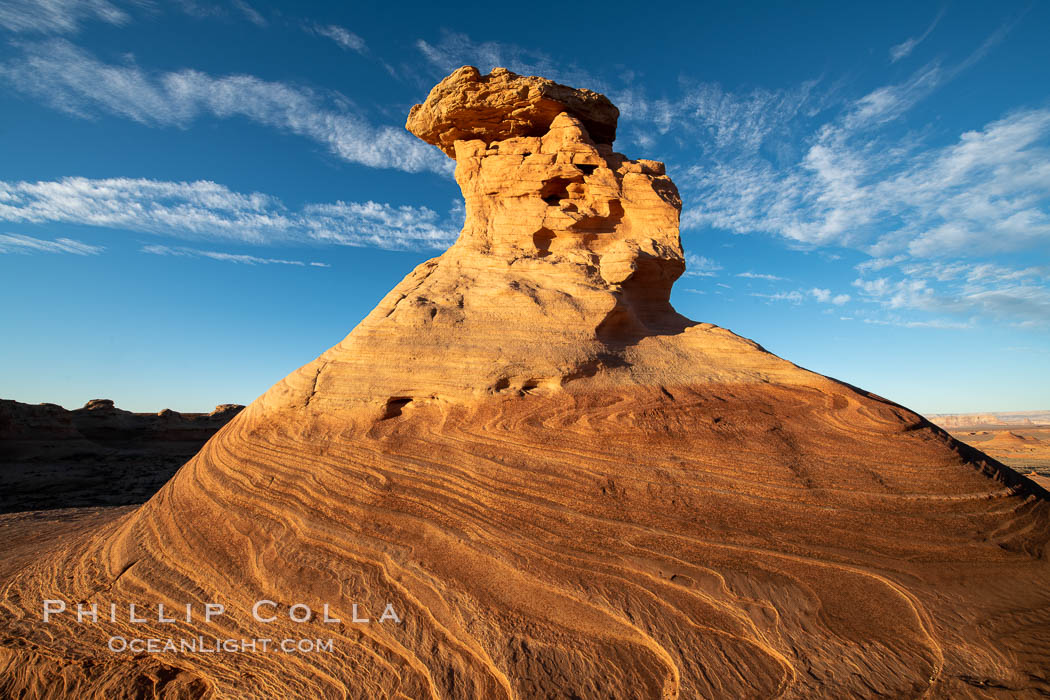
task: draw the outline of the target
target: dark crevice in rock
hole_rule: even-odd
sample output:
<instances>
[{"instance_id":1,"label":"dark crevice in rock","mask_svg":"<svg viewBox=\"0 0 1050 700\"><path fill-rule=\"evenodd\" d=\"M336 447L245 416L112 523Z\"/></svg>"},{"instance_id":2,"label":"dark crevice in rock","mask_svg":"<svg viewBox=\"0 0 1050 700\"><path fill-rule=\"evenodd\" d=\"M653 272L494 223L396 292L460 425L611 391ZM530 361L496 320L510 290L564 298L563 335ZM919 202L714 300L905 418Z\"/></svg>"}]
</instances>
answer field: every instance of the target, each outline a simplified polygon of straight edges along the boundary
<instances>
[{"instance_id":1,"label":"dark crevice in rock","mask_svg":"<svg viewBox=\"0 0 1050 700\"><path fill-rule=\"evenodd\" d=\"M411 403L412 397L391 397L387 400L381 420L385 420L400 416L404 407Z\"/></svg>"},{"instance_id":2,"label":"dark crevice in rock","mask_svg":"<svg viewBox=\"0 0 1050 700\"><path fill-rule=\"evenodd\" d=\"M567 186L581 180L573 178L555 177L546 181L540 191L540 196L548 205L556 205L562 201L569 198Z\"/></svg>"}]
</instances>

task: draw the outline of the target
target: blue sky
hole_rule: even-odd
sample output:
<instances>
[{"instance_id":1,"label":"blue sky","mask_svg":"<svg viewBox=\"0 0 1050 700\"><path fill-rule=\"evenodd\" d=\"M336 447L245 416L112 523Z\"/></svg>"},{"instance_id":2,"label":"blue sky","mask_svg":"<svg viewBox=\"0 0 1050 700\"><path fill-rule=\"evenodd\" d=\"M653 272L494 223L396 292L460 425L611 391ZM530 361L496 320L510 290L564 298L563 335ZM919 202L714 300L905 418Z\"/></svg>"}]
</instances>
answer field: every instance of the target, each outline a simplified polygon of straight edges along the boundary
<instances>
[{"instance_id":1,"label":"blue sky","mask_svg":"<svg viewBox=\"0 0 1050 700\"><path fill-rule=\"evenodd\" d=\"M298 3L89 0L3 0L0 9L0 397L73 406L104 396L131 410L205 410L224 402L248 403L282 377L340 340L408 270L451 244L463 219L450 159L402 129L407 112L442 77L460 65L499 66L605 92L622 110L617 151L665 161L684 199L682 236L691 263L672 300L690 318L723 325L808 368L852 383L926 413L1050 408L1050 3L684 3L642 12L637 3L564 3L492 5Z\"/></svg>"}]
</instances>

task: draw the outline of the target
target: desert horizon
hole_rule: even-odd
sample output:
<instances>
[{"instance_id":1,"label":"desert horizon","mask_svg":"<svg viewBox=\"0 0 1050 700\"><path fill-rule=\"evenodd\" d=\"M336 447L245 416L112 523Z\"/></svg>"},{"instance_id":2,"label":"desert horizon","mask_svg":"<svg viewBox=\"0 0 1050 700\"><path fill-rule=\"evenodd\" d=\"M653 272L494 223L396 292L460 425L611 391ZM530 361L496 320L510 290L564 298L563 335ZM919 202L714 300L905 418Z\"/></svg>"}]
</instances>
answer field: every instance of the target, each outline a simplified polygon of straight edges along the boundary
<instances>
[{"instance_id":1,"label":"desert horizon","mask_svg":"<svg viewBox=\"0 0 1050 700\"><path fill-rule=\"evenodd\" d=\"M0 132L0 283L6 291L0 356L0 697L62 699L445 699L1030 698L1050 696L1050 265L1044 242L1050 234L1050 114L1043 95L1050 49L1037 30L1050 11L1038 5L687 5L649 14L630 6L536 8L538 30L515 7L298 5L254 0L135 2L128 0L12 0L0 4L0 97L10 118Z\"/></svg>"}]
</instances>

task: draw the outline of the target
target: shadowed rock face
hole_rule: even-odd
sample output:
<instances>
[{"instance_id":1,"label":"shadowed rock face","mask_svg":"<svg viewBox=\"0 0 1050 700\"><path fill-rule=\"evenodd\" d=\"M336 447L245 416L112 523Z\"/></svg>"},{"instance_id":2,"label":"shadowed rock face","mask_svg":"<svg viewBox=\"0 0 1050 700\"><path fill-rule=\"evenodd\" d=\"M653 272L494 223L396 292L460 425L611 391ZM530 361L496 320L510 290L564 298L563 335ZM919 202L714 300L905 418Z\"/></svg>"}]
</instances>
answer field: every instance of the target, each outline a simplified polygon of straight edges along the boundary
<instances>
[{"instance_id":1,"label":"shadowed rock face","mask_svg":"<svg viewBox=\"0 0 1050 700\"><path fill-rule=\"evenodd\" d=\"M40 688L58 678L81 697L129 697L142 688L183 696L471 698L596 697L976 697L998 687L1028 694L1050 690L1048 510L1044 491L898 405L794 365L721 328L686 320L668 304L670 288L684 268L678 230L679 196L658 162L625 160L594 134L603 123L572 100L602 104L579 91L531 87L547 81L463 68L441 83L408 121L414 133L454 154L468 214L455 246L410 273L345 340L274 386L215 436L150 502L17 574L4 587L3 692ZM237 637L331 637L333 653L115 656L104 650L110 635L175 637L186 633ZM41 629L39 600L60 595L70 601L226 604L228 616L179 626L177 634L157 623L78 625L67 616ZM250 606L263 599L320 608L326 603L343 624L252 623ZM375 622L387 602L396 608L401 624ZM352 624L354 605L371 612L372 624Z\"/></svg>"},{"instance_id":2,"label":"shadowed rock face","mask_svg":"<svg viewBox=\"0 0 1050 700\"><path fill-rule=\"evenodd\" d=\"M244 406L229 404L220 405L209 414L182 414L166 409L156 413L134 413L116 408L110 399L93 399L82 408L69 411L55 404L30 405L0 398L0 513L59 508L139 504L148 499L219 429L235 416Z\"/></svg>"}]
</instances>

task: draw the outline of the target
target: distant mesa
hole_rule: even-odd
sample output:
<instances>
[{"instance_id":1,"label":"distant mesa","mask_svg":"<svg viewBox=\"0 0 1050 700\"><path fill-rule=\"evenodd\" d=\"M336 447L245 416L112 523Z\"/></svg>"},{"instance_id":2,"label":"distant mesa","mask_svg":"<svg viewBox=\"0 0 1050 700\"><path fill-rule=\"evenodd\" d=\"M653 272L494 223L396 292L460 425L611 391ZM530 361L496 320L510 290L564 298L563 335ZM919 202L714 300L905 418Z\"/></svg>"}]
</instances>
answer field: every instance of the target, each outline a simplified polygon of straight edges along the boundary
<instances>
[{"instance_id":1,"label":"distant mesa","mask_svg":"<svg viewBox=\"0 0 1050 700\"><path fill-rule=\"evenodd\" d=\"M1033 436L1026 436L1010 431L999 431L988 442L1000 444L1033 444L1041 441Z\"/></svg>"},{"instance_id":2,"label":"distant mesa","mask_svg":"<svg viewBox=\"0 0 1050 700\"><path fill-rule=\"evenodd\" d=\"M0 627L0 696L27 697L55 682L73 697L200 697L503 698L990 697L1001 690L1022 697L1050 691L1049 503L1044 489L898 404L792 364L728 330L680 316L670 303L671 288L686 267L679 231L680 195L659 161L629 159L613 150L617 111L602 95L496 69L488 75L466 66L442 81L409 116L408 129L453 157L467 212L456 245L413 269L344 340L280 381L229 422L145 505L57 547L4 583ZM111 603L220 601L231 614L178 627L185 637L332 638L330 654L113 654L106 648L111 637L168 638L173 632L157 621L78 624L70 614L40 625L42 598ZM286 615L292 602L327 610L343 624L295 624ZM260 629L248 615L258 600L277 601L286 614ZM381 610L393 604L401 622L354 624L355 612Z\"/></svg>"},{"instance_id":3,"label":"distant mesa","mask_svg":"<svg viewBox=\"0 0 1050 700\"><path fill-rule=\"evenodd\" d=\"M928 418L933 422L947 429L1007 426L1011 425L1018 426L1050 425L1050 411L1026 411L950 414L929 414Z\"/></svg>"}]
</instances>

